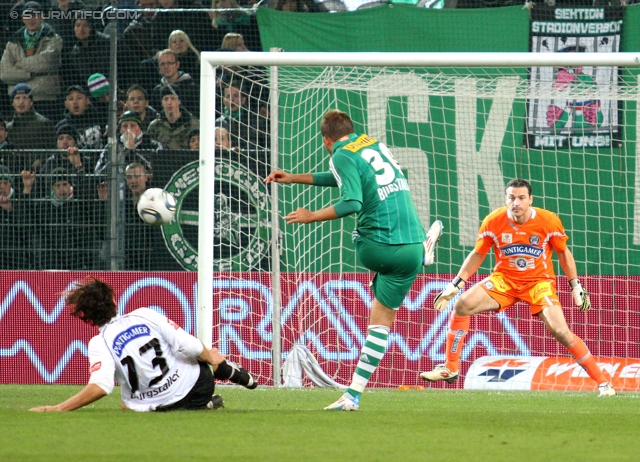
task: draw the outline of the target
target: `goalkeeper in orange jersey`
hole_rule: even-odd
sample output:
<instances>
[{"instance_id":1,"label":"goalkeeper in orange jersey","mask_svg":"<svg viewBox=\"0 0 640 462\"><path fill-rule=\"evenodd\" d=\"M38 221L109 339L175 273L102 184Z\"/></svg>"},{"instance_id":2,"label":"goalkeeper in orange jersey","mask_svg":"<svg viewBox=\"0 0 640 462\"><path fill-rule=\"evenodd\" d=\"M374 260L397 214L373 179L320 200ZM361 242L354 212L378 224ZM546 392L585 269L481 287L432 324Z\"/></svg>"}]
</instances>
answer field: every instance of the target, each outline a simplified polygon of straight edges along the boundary
<instances>
[{"instance_id":1,"label":"goalkeeper in orange jersey","mask_svg":"<svg viewBox=\"0 0 640 462\"><path fill-rule=\"evenodd\" d=\"M461 295L455 303L451 316L446 341L446 363L420 375L423 380L433 382L441 380L451 383L457 380L460 356L464 338L469 329L470 316L487 311L502 311L520 301L528 302L532 313L541 319L549 331L573 356L599 386L600 396L613 396L615 392L582 339L573 333L567 325L556 291L556 279L551 258L553 249L557 253L560 265L570 282L574 302L583 312L591 308L589 296L579 282L574 258L567 246L568 238L559 217L547 210L532 207L531 185L524 179L514 179L506 185L506 207L502 207L489 214L482 223L474 250L468 255L456 277L434 300L434 308L441 312L464 286L466 281L478 270L489 251L494 248L497 262L494 272L480 283Z\"/></svg>"}]
</instances>

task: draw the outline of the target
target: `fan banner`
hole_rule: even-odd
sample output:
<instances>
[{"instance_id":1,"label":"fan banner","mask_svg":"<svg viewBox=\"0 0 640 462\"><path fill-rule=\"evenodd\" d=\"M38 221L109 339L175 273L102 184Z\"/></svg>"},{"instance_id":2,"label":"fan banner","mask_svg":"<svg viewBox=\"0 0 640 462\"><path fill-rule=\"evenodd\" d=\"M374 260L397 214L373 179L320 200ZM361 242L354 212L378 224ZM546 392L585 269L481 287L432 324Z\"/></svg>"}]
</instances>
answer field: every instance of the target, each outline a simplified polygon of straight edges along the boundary
<instances>
[{"instance_id":1,"label":"fan banner","mask_svg":"<svg viewBox=\"0 0 640 462\"><path fill-rule=\"evenodd\" d=\"M464 384L464 389L487 390L535 390L558 391L574 391L597 390L597 384L591 380L584 369L571 357L484 356L475 360L467 372ZM595 357L598 364L615 389L619 391L631 391L636 392L640 387L640 359L636 358L602 357Z\"/></svg>"},{"instance_id":2,"label":"fan banner","mask_svg":"<svg viewBox=\"0 0 640 462\"><path fill-rule=\"evenodd\" d=\"M618 82L618 67L567 66L563 67L532 67L530 76L533 92L529 101L528 116L529 145L536 148L597 148L610 147L613 140L619 137L619 117L618 100L611 98L599 98L598 94L615 92ZM536 6L531 12L531 51L535 53L574 53L585 52L612 53L620 50L623 9L619 7L559 8ZM553 96L538 97L537 93Z\"/></svg>"},{"instance_id":3,"label":"fan banner","mask_svg":"<svg viewBox=\"0 0 640 462\"><path fill-rule=\"evenodd\" d=\"M167 316L191 334L196 332L197 274L192 272L67 272L3 271L0 276L0 383L43 384L85 384L88 378L87 343L97 330L68 315L63 293L91 274L113 286L121 315L145 305ZM365 340L372 297L369 285L372 275L365 273L282 273L280 282L282 301L282 351L284 360L296 345L305 345L327 375L341 384L349 383ZM499 314L488 313L473 317L462 353L461 375L478 376L482 382L511 384L521 376L541 389L577 389L584 377L569 355L558 358L565 350L546 331L541 321L531 315L527 305L518 304ZM615 372L614 385L618 390L630 389L630 375L637 375L633 358L624 364L614 357L640 358L640 319L637 314L637 302L640 291L640 277L584 277L582 281L589 290L594 308L584 314L574 307L566 278L559 278L560 297L569 325L606 364L605 371ZM213 324L214 346L257 376L261 384L272 385L272 280L269 274L257 272L214 273ZM441 313L433 310L433 299L455 275L424 275L419 276L399 311L391 332L388 350L372 380L379 387L396 387L400 385L421 383L418 374L444 361L445 343L451 307ZM466 371L475 359L489 355L495 357L506 355L526 358L526 362L500 362L490 368L500 372L494 380L478 371L477 365ZM469 287L481 280L482 274L468 280ZM587 379L583 387L593 388ZM552 357L541 363L539 357ZM460 379L455 386L461 388L463 384Z\"/></svg>"}]
</instances>

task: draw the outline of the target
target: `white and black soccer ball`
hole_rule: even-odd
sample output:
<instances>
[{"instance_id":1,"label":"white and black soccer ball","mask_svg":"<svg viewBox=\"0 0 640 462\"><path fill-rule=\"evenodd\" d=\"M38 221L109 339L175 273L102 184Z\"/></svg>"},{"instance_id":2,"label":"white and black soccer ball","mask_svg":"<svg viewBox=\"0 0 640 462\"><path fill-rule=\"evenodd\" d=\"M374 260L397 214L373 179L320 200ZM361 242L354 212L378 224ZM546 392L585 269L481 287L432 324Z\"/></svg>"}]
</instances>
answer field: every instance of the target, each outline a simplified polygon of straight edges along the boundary
<instances>
[{"instance_id":1,"label":"white and black soccer ball","mask_svg":"<svg viewBox=\"0 0 640 462\"><path fill-rule=\"evenodd\" d=\"M137 204L137 210L140 217L145 223L156 226L167 224L174 220L175 216L177 202L174 196L170 193L160 188L149 188L141 196Z\"/></svg>"}]
</instances>

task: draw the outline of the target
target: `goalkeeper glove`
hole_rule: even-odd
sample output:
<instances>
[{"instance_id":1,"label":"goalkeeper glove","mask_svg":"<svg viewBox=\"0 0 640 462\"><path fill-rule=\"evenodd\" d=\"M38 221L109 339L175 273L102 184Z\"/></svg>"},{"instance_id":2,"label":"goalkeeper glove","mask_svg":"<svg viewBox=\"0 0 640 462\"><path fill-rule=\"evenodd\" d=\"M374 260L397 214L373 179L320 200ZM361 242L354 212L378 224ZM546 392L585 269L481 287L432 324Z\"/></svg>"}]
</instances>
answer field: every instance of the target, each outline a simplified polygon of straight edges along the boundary
<instances>
[{"instance_id":1,"label":"goalkeeper glove","mask_svg":"<svg viewBox=\"0 0 640 462\"><path fill-rule=\"evenodd\" d=\"M588 293L584 289L578 279L573 279L569 281L572 291L572 295L575 305L579 307L582 312L586 311L591 308L591 304L590 299Z\"/></svg>"},{"instance_id":2,"label":"goalkeeper glove","mask_svg":"<svg viewBox=\"0 0 640 462\"><path fill-rule=\"evenodd\" d=\"M448 304L450 300L458 294L459 290L463 288L466 282L460 277L456 277L452 282L448 283L444 290L437 295L434 300L434 309L437 311L443 311Z\"/></svg>"}]
</instances>

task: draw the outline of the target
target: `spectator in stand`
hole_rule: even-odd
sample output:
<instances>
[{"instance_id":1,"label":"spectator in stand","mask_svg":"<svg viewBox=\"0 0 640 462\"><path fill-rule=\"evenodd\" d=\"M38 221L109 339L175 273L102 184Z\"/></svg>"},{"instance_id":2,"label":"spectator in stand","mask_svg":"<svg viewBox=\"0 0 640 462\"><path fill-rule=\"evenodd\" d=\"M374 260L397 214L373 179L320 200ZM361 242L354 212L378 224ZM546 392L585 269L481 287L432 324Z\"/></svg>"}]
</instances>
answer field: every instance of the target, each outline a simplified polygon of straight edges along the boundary
<instances>
[{"instance_id":1,"label":"spectator in stand","mask_svg":"<svg viewBox=\"0 0 640 462\"><path fill-rule=\"evenodd\" d=\"M245 44L243 34L235 33L227 33L224 37L221 45L219 51L233 51L240 52L249 51Z\"/></svg>"},{"instance_id":2,"label":"spectator in stand","mask_svg":"<svg viewBox=\"0 0 640 462\"><path fill-rule=\"evenodd\" d=\"M156 40L154 45L158 49L162 49L167 45L166 41L172 31L178 29L185 31L192 35L197 33L206 18L206 13L187 11L194 8L199 9L203 8L202 3L198 0L159 0L159 8L168 9L179 9L182 11L156 12L152 20L154 36Z\"/></svg>"},{"instance_id":3,"label":"spectator in stand","mask_svg":"<svg viewBox=\"0 0 640 462\"><path fill-rule=\"evenodd\" d=\"M74 128L78 132L77 145L78 149L101 149L104 147L103 138L106 121L101 121L96 111L91 103L88 90L84 87L79 85L75 85L68 88L64 104L66 109L65 117L56 124L56 129L63 125L68 125Z\"/></svg>"},{"instance_id":4,"label":"spectator in stand","mask_svg":"<svg viewBox=\"0 0 640 462\"><path fill-rule=\"evenodd\" d=\"M15 191L13 185L15 181L15 177L7 166L2 165L0 168L0 269L5 270L29 269L27 265L23 221L25 217L25 197L22 191Z\"/></svg>"},{"instance_id":5,"label":"spectator in stand","mask_svg":"<svg viewBox=\"0 0 640 462\"><path fill-rule=\"evenodd\" d=\"M248 98L243 88L243 79L235 78L225 85L223 101L224 109L223 115L216 120L216 125L226 128L231 136L232 143L244 150L248 149L255 150L263 150L268 147L268 120L255 110L252 111L248 103Z\"/></svg>"},{"instance_id":6,"label":"spectator in stand","mask_svg":"<svg viewBox=\"0 0 640 462\"><path fill-rule=\"evenodd\" d=\"M49 24L45 23L43 19L43 10L38 2L28 2L25 6L22 16L24 27L20 28L7 42L0 64L0 79L9 86L8 91L12 95L14 86L21 83L27 83L33 90L31 98L36 104L38 111L48 116L57 112L56 102L60 91L59 74L62 45L62 39Z\"/></svg>"},{"instance_id":7,"label":"spectator in stand","mask_svg":"<svg viewBox=\"0 0 640 462\"><path fill-rule=\"evenodd\" d=\"M189 135L190 131L199 127L199 121L187 111L181 109L181 102L178 96L173 92L172 88L167 86L162 89L162 111L159 117L152 122L149 126L148 133L151 138L161 143L165 149L176 150L185 150L189 149Z\"/></svg>"},{"instance_id":8,"label":"spectator in stand","mask_svg":"<svg viewBox=\"0 0 640 462\"><path fill-rule=\"evenodd\" d=\"M141 128L141 121L138 113L128 110L123 113L119 120L119 128L121 135L118 144L118 148L125 163L139 162L144 165L147 172L151 175L153 172L153 165L158 151L163 149L162 145L144 134ZM111 146L107 145L100 156L95 168L95 173L103 175L109 174L108 168L110 164ZM121 171L124 173L124 166Z\"/></svg>"},{"instance_id":9,"label":"spectator in stand","mask_svg":"<svg viewBox=\"0 0 640 462\"><path fill-rule=\"evenodd\" d=\"M318 7L314 1L308 2L305 0L277 0L274 9L277 10L291 12L319 12L321 11Z\"/></svg>"},{"instance_id":10,"label":"spectator in stand","mask_svg":"<svg viewBox=\"0 0 640 462\"><path fill-rule=\"evenodd\" d=\"M260 39L258 26L255 15L252 12L241 9L236 0L212 0L212 7L214 10L209 13L212 23L212 27L218 34L222 32L226 33L233 32L243 35L247 48L251 51L262 51L262 47ZM238 11L216 11L221 9L235 9Z\"/></svg>"},{"instance_id":11,"label":"spectator in stand","mask_svg":"<svg viewBox=\"0 0 640 462\"><path fill-rule=\"evenodd\" d=\"M31 98L31 88L25 84L19 84L13 87L11 98L15 112L13 118L7 125L9 138L16 149L27 150L33 150L50 149L54 147L55 137L54 123L34 110ZM46 154L41 152L23 152L19 171L32 170L37 171L42 166L42 162L46 159Z\"/></svg>"},{"instance_id":12,"label":"spectator in stand","mask_svg":"<svg viewBox=\"0 0 640 462\"><path fill-rule=\"evenodd\" d=\"M7 123L4 120L0 119L0 150L10 150L15 149L11 143L8 139ZM0 164L4 164L7 165L1 157L0 160Z\"/></svg>"},{"instance_id":13,"label":"spectator in stand","mask_svg":"<svg viewBox=\"0 0 640 462\"><path fill-rule=\"evenodd\" d=\"M234 149L232 144L231 137L228 131L225 127L215 127L215 138L216 148L223 150L229 150Z\"/></svg>"},{"instance_id":14,"label":"spectator in stand","mask_svg":"<svg viewBox=\"0 0 640 462\"><path fill-rule=\"evenodd\" d=\"M137 205L138 202L141 196L147 188L147 184L150 180L149 173L146 171L145 166L138 162L133 162L126 167L125 172L125 179L130 192L133 205Z\"/></svg>"},{"instance_id":15,"label":"spectator in stand","mask_svg":"<svg viewBox=\"0 0 640 462\"><path fill-rule=\"evenodd\" d=\"M170 86L183 103L183 108L198 116L199 112L199 87L193 78L188 74L180 71L180 62L175 52L167 48L158 54L158 64L161 76L160 83L153 90L151 102L154 106L159 108L161 104L163 87Z\"/></svg>"},{"instance_id":16,"label":"spectator in stand","mask_svg":"<svg viewBox=\"0 0 640 462\"><path fill-rule=\"evenodd\" d=\"M198 128L191 130L189 133L189 149L193 151L199 151L200 143L200 132L199 128Z\"/></svg>"},{"instance_id":17,"label":"spectator in stand","mask_svg":"<svg viewBox=\"0 0 640 462\"><path fill-rule=\"evenodd\" d=\"M180 67L182 71L191 75L193 79L199 82L200 74L200 52L195 48L187 34L181 30L173 30L169 37L168 44L168 48L175 52L180 63Z\"/></svg>"},{"instance_id":18,"label":"spectator in stand","mask_svg":"<svg viewBox=\"0 0 640 462\"><path fill-rule=\"evenodd\" d=\"M77 146L76 142L79 137L75 128L69 125L61 125L56 128L57 140L57 151L46 160L41 170L42 174L48 174L53 171L62 168L66 170L69 174L74 174L81 175L85 173L85 165L95 166L96 156L90 153L85 152L81 154Z\"/></svg>"},{"instance_id":19,"label":"spectator in stand","mask_svg":"<svg viewBox=\"0 0 640 462\"><path fill-rule=\"evenodd\" d=\"M266 88L267 80L266 70L260 66L227 66L222 68L222 73L217 82L221 95L224 90L224 85L234 79L243 78L245 90L250 96L250 103L252 109L259 110L264 117L268 117L268 104L269 94ZM243 35L235 33L227 33L224 38L221 46L220 51L241 52L249 51L245 45Z\"/></svg>"},{"instance_id":20,"label":"spectator in stand","mask_svg":"<svg viewBox=\"0 0 640 462\"><path fill-rule=\"evenodd\" d=\"M88 228L92 223L85 222L88 215L87 203L81 200L79 193L82 189L77 182L82 181L83 176L70 175L66 169L60 168L54 170L44 179L50 186L50 193L45 199L32 201L34 216L39 217L39 225L35 227L31 236L31 247L34 259L33 264L35 270L84 270L90 267L90 245L94 235Z\"/></svg>"},{"instance_id":21,"label":"spectator in stand","mask_svg":"<svg viewBox=\"0 0 640 462\"><path fill-rule=\"evenodd\" d=\"M63 63L63 72L65 84L70 85L86 85L87 80L92 74L99 73L104 75L108 75L110 70L110 42L108 37L102 33L95 30L95 25L92 20L88 19L84 16L78 15L74 22L74 36L75 42L69 54L64 56Z\"/></svg>"},{"instance_id":22,"label":"spectator in stand","mask_svg":"<svg viewBox=\"0 0 640 462\"><path fill-rule=\"evenodd\" d=\"M118 68L120 80L119 85L124 88L137 83L146 88L153 88L157 79L157 64L155 56L157 50L155 46L154 33L151 20L154 15L153 11L145 11L128 25L125 30L121 46L118 51ZM153 9L158 8L158 0L136 0L140 9ZM146 65L140 64L146 61L150 61Z\"/></svg>"},{"instance_id":23,"label":"spectator in stand","mask_svg":"<svg viewBox=\"0 0 640 462\"><path fill-rule=\"evenodd\" d=\"M51 9L51 17L47 19L47 23L52 26L58 35L62 38L63 42L62 55L67 54L72 50L75 42L74 29L74 16L69 16L69 13L84 9L84 4L82 1L64 0L52 1L53 5Z\"/></svg>"},{"instance_id":24,"label":"spectator in stand","mask_svg":"<svg viewBox=\"0 0 640 462\"><path fill-rule=\"evenodd\" d=\"M215 137L216 149L223 150L229 150L234 149L232 145L230 136L226 128L222 127L215 127ZM189 149L197 151L200 147L200 129L193 129L189 134Z\"/></svg>"},{"instance_id":25,"label":"spectator in stand","mask_svg":"<svg viewBox=\"0 0 640 462\"><path fill-rule=\"evenodd\" d=\"M108 124L109 108L110 84L104 75L99 73L97 73L90 76L87 81L87 85L92 100L92 104L95 109L98 121L105 126Z\"/></svg>"},{"instance_id":26,"label":"spectator in stand","mask_svg":"<svg viewBox=\"0 0 640 462\"><path fill-rule=\"evenodd\" d=\"M127 91L127 97L125 105L125 110L129 110L138 113L141 122L140 125L143 132L147 131L150 123L157 118L159 114L153 107L149 105L148 97L146 91L142 86L133 84Z\"/></svg>"}]
</instances>

